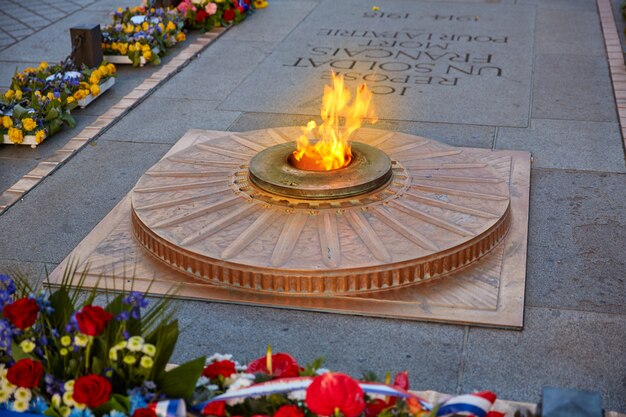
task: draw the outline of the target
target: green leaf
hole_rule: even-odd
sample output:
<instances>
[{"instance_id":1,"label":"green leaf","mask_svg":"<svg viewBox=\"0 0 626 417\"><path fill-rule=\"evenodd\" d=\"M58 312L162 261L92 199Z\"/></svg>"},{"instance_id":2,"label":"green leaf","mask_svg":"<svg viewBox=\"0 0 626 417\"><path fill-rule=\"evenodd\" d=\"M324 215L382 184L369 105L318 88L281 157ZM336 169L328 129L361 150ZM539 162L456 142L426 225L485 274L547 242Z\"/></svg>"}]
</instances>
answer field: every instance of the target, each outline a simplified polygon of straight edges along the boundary
<instances>
[{"instance_id":1,"label":"green leaf","mask_svg":"<svg viewBox=\"0 0 626 417\"><path fill-rule=\"evenodd\" d=\"M28 113L27 109L18 104L19 105L14 106L13 109L13 117L17 119L22 119L25 115L29 114Z\"/></svg>"},{"instance_id":2,"label":"green leaf","mask_svg":"<svg viewBox=\"0 0 626 417\"><path fill-rule=\"evenodd\" d=\"M65 122L68 126L72 128L76 126L76 122L73 116L72 117L69 111L68 111L61 113L61 120Z\"/></svg>"},{"instance_id":3,"label":"green leaf","mask_svg":"<svg viewBox=\"0 0 626 417\"><path fill-rule=\"evenodd\" d=\"M52 135L60 131L62 127L63 123L60 119L54 119L49 123L49 127L50 135Z\"/></svg>"},{"instance_id":4,"label":"green leaf","mask_svg":"<svg viewBox=\"0 0 626 417\"><path fill-rule=\"evenodd\" d=\"M11 350L12 356L16 362L22 359L28 358L32 357L28 354L24 353L21 347L14 341L13 340Z\"/></svg>"},{"instance_id":5,"label":"green leaf","mask_svg":"<svg viewBox=\"0 0 626 417\"><path fill-rule=\"evenodd\" d=\"M49 122L59 118L60 115L58 110L56 108L52 108L46 113L44 121Z\"/></svg>"},{"instance_id":6,"label":"green leaf","mask_svg":"<svg viewBox=\"0 0 626 417\"><path fill-rule=\"evenodd\" d=\"M47 416L54 417L62 417L62 415L55 409L51 407L49 407L49 408L45 410L43 414Z\"/></svg>"},{"instance_id":7,"label":"green leaf","mask_svg":"<svg viewBox=\"0 0 626 417\"><path fill-rule=\"evenodd\" d=\"M74 310L74 307L71 301L68 292L63 288L61 288L51 294L50 299L51 306L53 307L53 311L50 316L52 323L55 328L59 328L68 323L70 317Z\"/></svg>"},{"instance_id":8,"label":"green leaf","mask_svg":"<svg viewBox=\"0 0 626 417\"><path fill-rule=\"evenodd\" d=\"M186 399L192 396L197 381L203 371L205 362L205 357L200 357L192 361L188 362L169 371L162 373L157 383L163 393L170 398L179 398Z\"/></svg>"},{"instance_id":9,"label":"green leaf","mask_svg":"<svg viewBox=\"0 0 626 417\"><path fill-rule=\"evenodd\" d=\"M157 349L154 359L154 363L151 375L155 381L161 374L162 374L173 352L178 336L178 323L176 320L162 325L156 328L146 339L146 341L155 345Z\"/></svg>"}]
</instances>

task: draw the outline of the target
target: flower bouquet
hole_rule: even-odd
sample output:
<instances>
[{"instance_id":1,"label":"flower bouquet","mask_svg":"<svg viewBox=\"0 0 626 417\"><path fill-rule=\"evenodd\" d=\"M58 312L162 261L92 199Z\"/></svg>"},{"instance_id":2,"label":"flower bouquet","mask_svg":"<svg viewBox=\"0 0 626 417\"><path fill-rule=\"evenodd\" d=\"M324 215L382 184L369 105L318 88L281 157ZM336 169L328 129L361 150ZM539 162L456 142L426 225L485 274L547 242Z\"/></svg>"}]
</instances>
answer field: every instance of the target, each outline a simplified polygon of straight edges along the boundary
<instances>
[{"instance_id":1,"label":"flower bouquet","mask_svg":"<svg viewBox=\"0 0 626 417\"><path fill-rule=\"evenodd\" d=\"M156 65L160 64L160 57L166 54L167 49L172 47L187 38L182 30L184 25L182 17L176 9L168 9L139 6L125 9L119 8L112 16L113 22L102 29L103 39L103 49L106 59L111 62L120 63L128 63L134 66L143 66L147 61Z\"/></svg>"},{"instance_id":2,"label":"flower bouquet","mask_svg":"<svg viewBox=\"0 0 626 417\"><path fill-rule=\"evenodd\" d=\"M215 27L226 26L239 23L244 20L248 14L252 13L254 8L250 0L184 0L176 7L184 17L186 26L193 29L199 29L203 31L209 31Z\"/></svg>"},{"instance_id":3,"label":"flower bouquet","mask_svg":"<svg viewBox=\"0 0 626 417\"><path fill-rule=\"evenodd\" d=\"M51 293L32 289L26 279L18 277L14 280L4 274L0 279L0 414L25 412L56 417L88 417L99 416L118 417L132 415L145 405L158 402L163 398L185 399L191 396L206 359L202 357L167 371L166 366L174 348L178 335L177 321L170 319L167 299L150 306L144 295L133 291L112 297L104 307L96 305L95 291L81 298L80 290L69 290L74 274L68 272L61 287ZM84 275L78 280L78 288L84 279Z\"/></svg>"}]
</instances>

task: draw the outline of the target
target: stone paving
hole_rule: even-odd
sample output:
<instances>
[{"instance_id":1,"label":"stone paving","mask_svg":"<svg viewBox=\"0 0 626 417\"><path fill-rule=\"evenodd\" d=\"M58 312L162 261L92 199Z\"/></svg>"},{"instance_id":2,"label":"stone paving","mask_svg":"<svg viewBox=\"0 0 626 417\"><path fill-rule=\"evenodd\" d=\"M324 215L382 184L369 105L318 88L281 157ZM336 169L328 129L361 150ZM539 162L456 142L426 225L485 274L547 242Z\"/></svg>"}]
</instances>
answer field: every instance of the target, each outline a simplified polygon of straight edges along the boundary
<instances>
[{"instance_id":1,"label":"stone paving","mask_svg":"<svg viewBox=\"0 0 626 417\"><path fill-rule=\"evenodd\" d=\"M189 128L241 131L284 125L304 125L319 105L319 95L331 68L357 78L367 77L376 88L382 118L378 127L429 137L449 144L498 149L523 149L533 152L526 304L524 330L515 331L314 313L201 302L177 302L182 335L174 360L183 360L214 351L231 352L243 360L260 356L268 343L277 351L290 351L303 362L325 355L328 367L349 372L409 369L413 388L453 392L493 389L504 399L538 402L542 386L561 386L600 391L605 408L626 412L626 262L622 253L626 243L626 169L623 144L597 6L595 0L548 0L364 1L272 0L270 7L229 31L159 89L0 216L0 269L19 268L37 277L56 266L118 202L144 173ZM89 19L104 22L108 11L123 2L116 0L95 2L0 52L0 86L6 86L17 61L20 67L45 59L60 60L69 52L68 26ZM24 163L64 138L54 136L36 150L0 147L0 178L10 177ZM86 123L122 94L155 69L122 69L119 82L94 108L78 116ZM362 31L402 33L404 45ZM380 6L380 14L372 14L372 5Z\"/></svg>"}]
</instances>

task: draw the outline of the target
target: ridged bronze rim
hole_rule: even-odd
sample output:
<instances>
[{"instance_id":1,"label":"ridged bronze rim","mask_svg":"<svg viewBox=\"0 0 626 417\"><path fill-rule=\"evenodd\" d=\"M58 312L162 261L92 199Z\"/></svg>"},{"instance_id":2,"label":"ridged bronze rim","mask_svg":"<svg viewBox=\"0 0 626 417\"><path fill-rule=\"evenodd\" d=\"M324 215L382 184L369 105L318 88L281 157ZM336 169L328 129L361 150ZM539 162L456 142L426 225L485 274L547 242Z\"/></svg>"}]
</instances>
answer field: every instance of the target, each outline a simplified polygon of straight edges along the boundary
<instances>
[{"instance_id":1,"label":"ridged bronze rim","mask_svg":"<svg viewBox=\"0 0 626 417\"><path fill-rule=\"evenodd\" d=\"M233 135L196 144L159 162L142 177L133 191L132 226L137 240L153 255L171 267L202 280L247 291L277 292L294 295L354 294L396 288L440 277L472 264L495 248L505 237L510 225L508 176L511 157L488 157L478 161L468 150L452 148L424 138L366 128L359 140L380 148L391 158L391 177L372 191L338 199L305 199L279 195L255 185L247 169L256 154L276 145L279 138L295 137L292 127Z\"/></svg>"}]
</instances>

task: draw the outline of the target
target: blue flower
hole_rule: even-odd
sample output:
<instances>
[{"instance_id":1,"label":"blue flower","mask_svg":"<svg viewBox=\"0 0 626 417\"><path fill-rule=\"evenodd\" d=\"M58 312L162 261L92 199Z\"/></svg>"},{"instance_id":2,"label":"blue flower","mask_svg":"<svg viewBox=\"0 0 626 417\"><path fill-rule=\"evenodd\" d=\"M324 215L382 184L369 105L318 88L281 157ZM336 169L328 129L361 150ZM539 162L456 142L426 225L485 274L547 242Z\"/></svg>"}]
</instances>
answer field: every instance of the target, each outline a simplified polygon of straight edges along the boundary
<instances>
[{"instance_id":1,"label":"blue flower","mask_svg":"<svg viewBox=\"0 0 626 417\"><path fill-rule=\"evenodd\" d=\"M47 292L43 291L37 297L33 297L36 301L40 310L43 314L48 315L55 311L49 300L49 296ZM60 98L60 92L56 91L54 94L56 98Z\"/></svg>"},{"instance_id":2,"label":"blue flower","mask_svg":"<svg viewBox=\"0 0 626 417\"><path fill-rule=\"evenodd\" d=\"M5 319L0 319L0 349L4 350L8 353L10 353L12 342L12 338L13 334L10 323Z\"/></svg>"},{"instance_id":3,"label":"blue flower","mask_svg":"<svg viewBox=\"0 0 626 417\"><path fill-rule=\"evenodd\" d=\"M66 333L71 333L79 330L78 324L77 320L75 316L76 313L73 313L69 321L65 326L64 329Z\"/></svg>"},{"instance_id":4,"label":"blue flower","mask_svg":"<svg viewBox=\"0 0 626 417\"><path fill-rule=\"evenodd\" d=\"M63 395L64 391L64 381L56 378L51 374L46 374L44 378L45 383L46 387L46 392L51 396L55 394Z\"/></svg>"},{"instance_id":5,"label":"blue flower","mask_svg":"<svg viewBox=\"0 0 626 417\"><path fill-rule=\"evenodd\" d=\"M148 300L146 300L142 293L136 291L132 291L128 296L123 299L123 302L132 306L131 312L131 316L135 319L140 319L140 309L148 306Z\"/></svg>"},{"instance_id":6,"label":"blue flower","mask_svg":"<svg viewBox=\"0 0 626 417\"><path fill-rule=\"evenodd\" d=\"M43 415L45 411L49 408L49 406L46 402L43 397L38 396L31 400L30 407L31 410L38 414L42 414Z\"/></svg>"},{"instance_id":7,"label":"blue flower","mask_svg":"<svg viewBox=\"0 0 626 417\"><path fill-rule=\"evenodd\" d=\"M16 291L16 287L14 281L7 275L0 275L0 308L4 307L6 304L10 303L13 295Z\"/></svg>"},{"instance_id":8,"label":"blue flower","mask_svg":"<svg viewBox=\"0 0 626 417\"><path fill-rule=\"evenodd\" d=\"M129 312L125 311L123 311L117 315L116 318L117 321L127 321L129 318Z\"/></svg>"},{"instance_id":9,"label":"blue flower","mask_svg":"<svg viewBox=\"0 0 626 417\"><path fill-rule=\"evenodd\" d=\"M129 391L130 399L130 414L132 415L137 409L144 408L148 405L144 397L139 391L138 389L134 389L134 390Z\"/></svg>"}]
</instances>

